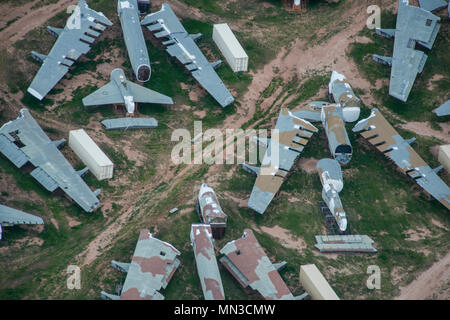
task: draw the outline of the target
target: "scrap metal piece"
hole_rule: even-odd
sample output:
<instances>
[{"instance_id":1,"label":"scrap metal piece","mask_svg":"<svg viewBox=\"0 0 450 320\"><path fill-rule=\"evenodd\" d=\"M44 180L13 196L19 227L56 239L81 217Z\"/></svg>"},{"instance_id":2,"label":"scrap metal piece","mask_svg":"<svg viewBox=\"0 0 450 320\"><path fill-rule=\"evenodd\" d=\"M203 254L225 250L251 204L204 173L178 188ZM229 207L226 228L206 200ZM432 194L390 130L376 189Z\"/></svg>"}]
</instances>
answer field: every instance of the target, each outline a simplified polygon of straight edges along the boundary
<instances>
[{"instance_id":1,"label":"scrap metal piece","mask_svg":"<svg viewBox=\"0 0 450 320\"><path fill-rule=\"evenodd\" d=\"M243 288L249 287L254 290L260 293L265 300L293 300L295 298L268 257L251 230L245 229L242 237L227 243L219 252L225 255L219 260L229 272L233 275Z\"/></svg>"},{"instance_id":2,"label":"scrap metal piece","mask_svg":"<svg viewBox=\"0 0 450 320\"><path fill-rule=\"evenodd\" d=\"M15 225L20 224L44 224L43 219L39 217L19 210L6 206L0 204L0 239L2 239L2 227Z\"/></svg>"},{"instance_id":3,"label":"scrap metal piece","mask_svg":"<svg viewBox=\"0 0 450 320\"><path fill-rule=\"evenodd\" d=\"M346 77L336 71L332 71L331 77L330 79L328 93L329 93L330 101L340 105L343 109L343 120L347 122L352 122L356 121L359 117L360 113L361 101L356 95L353 91L351 85L346 81Z\"/></svg>"},{"instance_id":4,"label":"scrap metal piece","mask_svg":"<svg viewBox=\"0 0 450 320\"><path fill-rule=\"evenodd\" d=\"M373 253L378 251L373 246L374 241L370 237L366 235L316 235L315 237L316 243L315 247L323 253L343 253L347 252L364 253Z\"/></svg>"},{"instance_id":5,"label":"scrap metal piece","mask_svg":"<svg viewBox=\"0 0 450 320\"><path fill-rule=\"evenodd\" d=\"M120 300L163 300L164 296L159 291L166 288L176 270L181 263L177 257L181 254L177 249L170 244L153 237L149 230L143 229L140 234L132 260L129 265L114 261L112 261L112 266L127 274L122 290L120 295ZM119 297L107 293L102 291L100 296L104 299L119 299Z\"/></svg>"},{"instance_id":6,"label":"scrap metal piece","mask_svg":"<svg viewBox=\"0 0 450 320\"><path fill-rule=\"evenodd\" d=\"M223 287L217 262L214 250L214 244L212 234L211 226L206 224L192 224L190 236L192 246L193 246L197 269L201 284L203 293L205 300L225 300Z\"/></svg>"},{"instance_id":7,"label":"scrap metal piece","mask_svg":"<svg viewBox=\"0 0 450 320\"><path fill-rule=\"evenodd\" d=\"M118 0L118 14L122 29L125 43L132 67L138 81L145 82L149 80L151 75L150 59L149 58L148 52L139 19L139 13L137 0Z\"/></svg>"},{"instance_id":8,"label":"scrap metal piece","mask_svg":"<svg viewBox=\"0 0 450 320\"><path fill-rule=\"evenodd\" d=\"M267 147L260 169L257 173L257 177L248 202L248 206L257 212L263 214L276 194L277 194L281 186L297 159L312 136L318 129L309 122L298 117L293 114L286 108L282 108L279 115L272 137L267 142ZM242 166L246 169L249 167Z\"/></svg>"},{"instance_id":9,"label":"scrap metal piece","mask_svg":"<svg viewBox=\"0 0 450 320\"><path fill-rule=\"evenodd\" d=\"M126 117L124 118L107 119L100 122L106 127L104 128L108 130L119 129L139 129L156 128L158 125L158 121L153 118L134 118Z\"/></svg>"},{"instance_id":10,"label":"scrap metal piece","mask_svg":"<svg viewBox=\"0 0 450 320\"><path fill-rule=\"evenodd\" d=\"M419 2L420 7L431 12L432 11L441 9L448 6L447 2L444 0L418 0Z\"/></svg>"},{"instance_id":11,"label":"scrap metal piece","mask_svg":"<svg viewBox=\"0 0 450 320\"><path fill-rule=\"evenodd\" d=\"M440 28L440 18L429 11L421 8L409 5L407 0L399 0L398 5L398 12L396 26L394 33L395 38L394 43L393 57L391 62L392 66L390 80L389 94L394 97L404 102L406 102L418 73L422 72L427 59L427 55L423 51L415 50L416 42L426 48L431 50ZM391 33L387 32L382 33L382 29L377 29L377 34L386 34L390 37L392 37ZM378 61L375 55L373 60Z\"/></svg>"},{"instance_id":12,"label":"scrap metal piece","mask_svg":"<svg viewBox=\"0 0 450 320\"><path fill-rule=\"evenodd\" d=\"M322 198L326 203L337 223L341 232L344 232L347 228L347 221L346 214L339 196L339 192L343 189L343 180L341 167L337 161L333 159L321 159L316 166L323 188L322 191Z\"/></svg>"},{"instance_id":13,"label":"scrap metal piece","mask_svg":"<svg viewBox=\"0 0 450 320\"><path fill-rule=\"evenodd\" d=\"M382 115L377 108L373 108L369 117L358 122L352 130L356 132L362 131L361 135L365 138L387 157L393 161L400 169L404 173L413 179L420 186L448 209L450 209L450 189L436 173L433 169L428 166L425 162L415 151L408 142L404 140Z\"/></svg>"},{"instance_id":14,"label":"scrap metal piece","mask_svg":"<svg viewBox=\"0 0 450 320\"><path fill-rule=\"evenodd\" d=\"M79 1L72 14L67 21L64 29L50 29L54 35L58 37L53 47L47 56L41 55L34 52L32 54L35 58L42 61L42 65L32 82L27 91L41 101L48 93L64 76L69 71L69 67L82 55L90 51L91 45L95 40L106 28L106 26L111 26L112 22L105 17L102 12L97 12L89 8L85 0L79 0Z\"/></svg>"},{"instance_id":15,"label":"scrap metal piece","mask_svg":"<svg viewBox=\"0 0 450 320\"><path fill-rule=\"evenodd\" d=\"M166 50L171 56L175 57L191 72L193 76L208 93L224 108L235 100L215 71L213 66L206 58L196 44L194 40L185 29L171 8L169 4L163 3L160 11L147 15L141 22L142 25L147 27L150 31L155 33L155 38L169 38L161 44L167 46Z\"/></svg>"},{"instance_id":16,"label":"scrap metal piece","mask_svg":"<svg viewBox=\"0 0 450 320\"><path fill-rule=\"evenodd\" d=\"M432 111L438 116L445 116L450 115L450 100L447 101L439 107Z\"/></svg>"},{"instance_id":17,"label":"scrap metal piece","mask_svg":"<svg viewBox=\"0 0 450 320\"><path fill-rule=\"evenodd\" d=\"M204 182L201 186L198 196L197 203L197 209L202 222L211 226L213 238L217 239L223 237L225 233L226 228L227 216L223 211L220 205L214 190L205 183Z\"/></svg>"},{"instance_id":18,"label":"scrap metal piece","mask_svg":"<svg viewBox=\"0 0 450 320\"><path fill-rule=\"evenodd\" d=\"M28 109L25 108L20 110L19 117L3 125L0 129L0 151L12 162L20 169L25 163L29 162L36 167L30 174L51 193L58 188L62 190L82 208L85 212L93 212L99 205L99 201L95 193L86 184L58 149L55 143L51 141L31 115Z\"/></svg>"},{"instance_id":19,"label":"scrap metal piece","mask_svg":"<svg viewBox=\"0 0 450 320\"><path fill-rule=\"evenodd\" d=\"M124 72L121 68L116 68L111 72L110 77L111 81L104 86L87 96L82 100L84 106L89 106L111 104L124 104L129 116L134 116L136 103L146 103L169 104L173 104L173 100L167 96L139 85L127 80Z\"/></svg>"}]
</instances>

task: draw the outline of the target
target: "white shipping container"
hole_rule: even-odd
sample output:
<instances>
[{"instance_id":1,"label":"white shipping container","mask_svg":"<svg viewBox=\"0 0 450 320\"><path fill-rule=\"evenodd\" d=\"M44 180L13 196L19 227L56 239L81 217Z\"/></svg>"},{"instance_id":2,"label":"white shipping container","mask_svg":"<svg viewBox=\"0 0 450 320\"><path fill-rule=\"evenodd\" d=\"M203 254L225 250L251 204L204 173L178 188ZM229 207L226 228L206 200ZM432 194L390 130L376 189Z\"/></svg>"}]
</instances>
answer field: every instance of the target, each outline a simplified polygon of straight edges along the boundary
<instances>
[{"instance_id":1,"label":"white shipping container","mask_svg":"<svg viewBox=\"0 0 450 320\"><path fill-rule=\"evenodd\" d=\"M71 148L94 175L98 180L111 179L113 175L113 164L109 158L105 154L89 136L82 128L78 130L71 130L69 133L69 145Z\"/></svg>"},{"instance_id":2,"label":"white shipping container","mask_svg":"<svg viewBox=\"0 0 450 320\"><path fill-rule=\"evenodd\" d=\"M339 300L339 298L329 284L322 274L314 264L310 264L308 265L302 265L300 269L300 282L303 287L313 300Z\"/></svg>"},{"instance_id":3,"label":"white shipping container","mask_svg":"<svg viewBox=\"0 0 450 320\"><path fill-rule=\"evenodd\" d=\"M247 71L248 67L248 57L244 50L227 24L215 24L213 27L213 39L219 49L234 72Z\"/></svg>"},{"instance_id":4,"label":"white shipping container","mask_svg":"<svg viewBox=\"0 0 450 320\"><path fill-rule=\"evenodd\" d=\"M450 172L450 145L441 145L439 148L438 156L438 160L441 164L447 171L449 174Z\"/></svg>"}]
</instances>

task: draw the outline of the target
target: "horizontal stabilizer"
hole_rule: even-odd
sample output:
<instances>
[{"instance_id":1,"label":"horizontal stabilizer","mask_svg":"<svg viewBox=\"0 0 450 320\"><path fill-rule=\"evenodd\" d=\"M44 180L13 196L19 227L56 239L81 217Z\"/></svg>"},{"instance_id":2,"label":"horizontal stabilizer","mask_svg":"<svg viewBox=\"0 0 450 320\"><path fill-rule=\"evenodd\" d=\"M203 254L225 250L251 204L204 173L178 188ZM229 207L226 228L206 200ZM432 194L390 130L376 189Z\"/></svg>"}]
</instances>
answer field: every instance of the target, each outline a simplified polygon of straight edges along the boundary
<instances>
[{"instance_id":1,"label":"horizontal stabilizer","mask_svg":"<svg viewBox=\"0 0 450 320\"><path fill-rule=\"evenodd\" d=\"M134 97L134 101L140 103L146 103L167 104L173 104L173 99L165 95L139 85L129 81L127 81L127 84Z\"/></svg>"},{"instance_id":2,"label":"horizontal stabilizer","mask_svg":"<svg viewBox=\"0 0 450 320\"><path fill-rule=\"evenodd\" d=\"M386 65L390 67L392 66L392 57L381 56L376 54L374 54L372 55L373 61L374 61L381 64Z\"/></svg>"},{"instance_id":3,"label":"horizontal stabilizer","mask_svg":"<svg viewBox=\"0 0 450 320\"><path fill-rule=\"evenodd\" d=\"M405 140L409 145L410 143L410 145L416 141L416 139L414 136L413 138Z\"/></svg>"},{"instance_id":4,"label":"horizontal stabilizer","mask_svg":"<svg viewBox=\"0 0 450 320\"><path fill-rule=\"evenodd\" d=\"M202 37L202 33L198 33L194 34L191 34L189 35L192 39L193 40L195 41Z\"/></svg>"},{"instance_id":5,"label":"horizontal stabilizer","mask_svg":"<svg viewBox=\"0 0 450 320\"><path fill-rule=\"evenodd\" d=\"M56 37L56 38L59 37L59 36L63 30L62 28L58 28L50 26L47 26L47 31L52 35Z\"/></svg>"},{"instance_id":6,"label":"horizontal stabilizer","mask_svg":"<svg viewBox=\"0 0 450 320\"><path fill-rule=\"evenodd\" d=\"M87 172L88 171L88 167L84 167L86 168L77 171L77 173L80 177L84 176Z\"/></svg>"}]
</instances>

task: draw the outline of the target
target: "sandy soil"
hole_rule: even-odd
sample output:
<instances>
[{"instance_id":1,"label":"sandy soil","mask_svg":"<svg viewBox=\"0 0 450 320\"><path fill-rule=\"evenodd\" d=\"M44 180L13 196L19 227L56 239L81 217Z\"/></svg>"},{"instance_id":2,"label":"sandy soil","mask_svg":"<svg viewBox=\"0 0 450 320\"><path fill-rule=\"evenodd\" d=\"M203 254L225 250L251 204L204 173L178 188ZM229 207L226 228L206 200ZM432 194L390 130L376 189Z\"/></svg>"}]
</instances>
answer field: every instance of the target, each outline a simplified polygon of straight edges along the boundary
<instances>
[{"instance_id":1,"label":"sandy soil","mask_svg":"<svg viewBox=\"0 0 450 320\"><path fill-rule=\"evenodd\" d=\"M400 287L401 293L395 300L421 300L431 298L435 292L439 294L433 298L439 298L445 300L450 299L450 291L448 286L450 279L450 252L443 258L432 265L429 269L424 272L415 280L405 287ZM445 286L447 292L441 295L439 293L442 286Z\"/></svg>"},{"instance_id":2,"label":"sandy soil","mask_svg":"<svg viewBox=\"0 0 450 320\"><path fill-rule=\"evenodd\" d=\"M316 166L319 160L314 158L300 158L300 159L298 162L298 163L302 170L303 170L310 174L314 173L318 170L316 170Z\"/></svg>"},{"instance_id":3,"label":"sandy soil","mask_svg":"<svg viewBox=\"0 0 450 320\"><path fill-rule=\"evenodd\" d=\"M420 135L438 138L446 143L450 143L450 123L439 123L439 124L443 131L439 131L432 128L428 122L410 122L405 124L401 125L402 128L408 130L412 131Z\"/></svg>"},{"instance_id":4,"label":"sandy soil","mask_svg":"<svg viewBox=\"0 0 450 320\"><path fill-rule=\"evenodd\" d=\"M294 249L300 252L307 246L304 240L300 237L296 237L288 230L277 225L273 227L268 227L262 226L260 229L265 233L273 237L284 247Z\"/></svg>"}]
</instances>

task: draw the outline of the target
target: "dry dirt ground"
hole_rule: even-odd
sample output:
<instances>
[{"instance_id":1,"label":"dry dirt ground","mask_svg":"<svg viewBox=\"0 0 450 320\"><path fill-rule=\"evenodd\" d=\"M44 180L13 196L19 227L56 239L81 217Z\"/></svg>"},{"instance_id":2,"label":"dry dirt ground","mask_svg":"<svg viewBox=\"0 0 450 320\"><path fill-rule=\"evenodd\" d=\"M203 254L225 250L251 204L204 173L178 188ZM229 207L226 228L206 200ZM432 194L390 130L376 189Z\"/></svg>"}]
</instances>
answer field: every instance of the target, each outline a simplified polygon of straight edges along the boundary
<instances>
[{"instance_id":1,"label":"dry dirt ground","mask_svg":"<svg viewBox=\"0 0 450 320\"><path fill-rule=\"evenodd\" d=\"M366 39L355 38L366 22L367 13L356 7L344 14L348 17L353 16L353 23L320 45L310 47L305 43L299 40L294 42L289 49L281 48L276 57L262 68L252 72L253 79L241 101L241 106L233 116L227 118L218 129L239 128L253 117L257 102L260 98L263 90L268 87L273 78L280 75L286 81L290 81L295 75L300 78L313 71L325 71L338 70L345 75L355 88L363 89L368 93L373 84L361 77L351 57L345 54L349 44L354 41L366 42ZM162 164L158 169L159 175L144 185L140 184L130 185L118 203L122 206L121 213L117 219L107 222L107 227L81 252L76 256L80 263L88 265L95 261L101 253L116 241L116 236L126 224L135 207L135 193L143 194L153 189L162 182L168 183L170 187L161 194L160 198L167 196L180 181L194 170L192 165L188 165L178 172L170 168L168 164ZM15 17L21 17L0 33L0 48L9 48L11 44L21 39L29 30L42 25L63 7L76 3L76 0L61 0L54 4L42 7L34 11L14 9L9 16L0 16L0 26ZM439 288L450 276L450 257L448 253L443 259L435 264L421 275L413 283L402 289L402 293L398 298L427 298ZM272 228L265 228L261 230L269 234L280 242L284 246L301 251L305 244L301 238L295 238L286 230L277 226ZM199 10L188 7L181 1L172 1L172 6L177 14L184 16L187 10L196 18L201 19L205 15ZM414 123L408 123L404 128L426 135L438 135L433 130L425 125ZM307 172L315 172L316 159L302 159L300 166ZM98 139L107 139L100 124L89 125ZM439 137L446 142L450 141L448 124L443 124L444 128ZM67 125L54 120L49 120L51 126L67 132ZM276 94L262 100L261 107L265 111L271 104ZM361 97L366 105L372 105L375 101L369 93ZM12 97L10 103L15 106L16 111L23 106L19 100ZM71 226L75 226L80 223L74 218L68 220ZM242 207L246 202L241 199L236 199ZM196 111L199 118L204 116L203 111ZM157 6L163 1L153 1L153 6ZM154 223L166 218L160 215ZM119 183L127 183L127 178L123 178ZM104 205L107 209L111 204L106 201ZM328 255L328 258L336 259L336 255ZM30 8L36 1L25 6ZM134 133L131 137L136 138L138 134ZM80 77L77 81L87 80ZM139 154L135 157L139 161ZM274 70L280 70L276 74ZM27 28L22 27L27 24ZM193 96L193 100L198 98Z\"/></svg>"}]
</instances>

